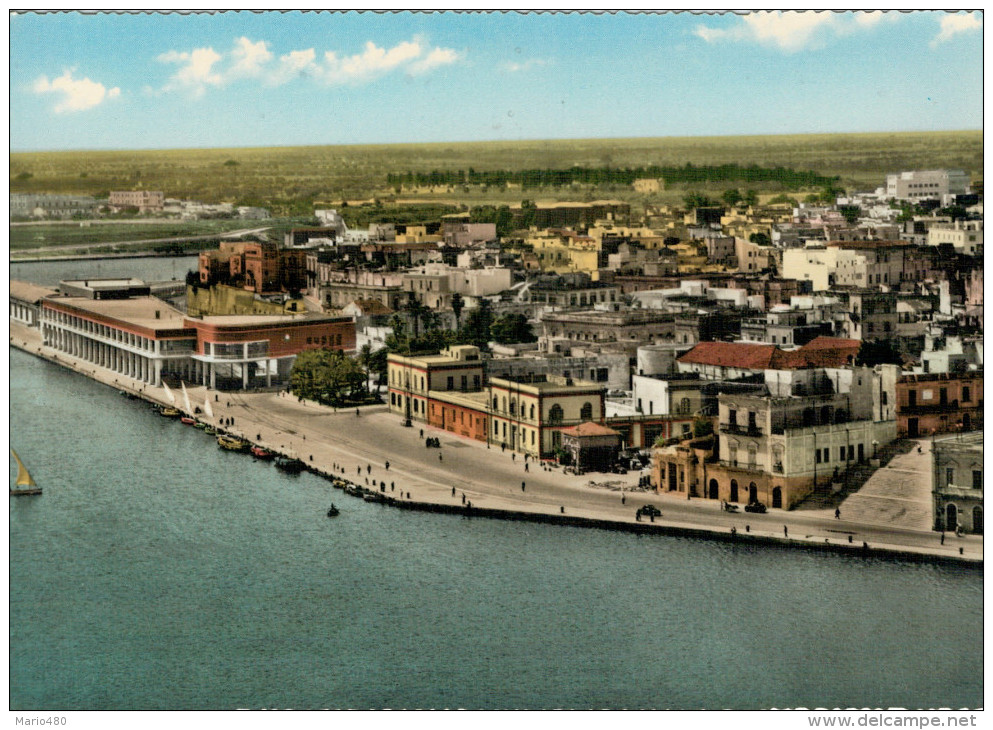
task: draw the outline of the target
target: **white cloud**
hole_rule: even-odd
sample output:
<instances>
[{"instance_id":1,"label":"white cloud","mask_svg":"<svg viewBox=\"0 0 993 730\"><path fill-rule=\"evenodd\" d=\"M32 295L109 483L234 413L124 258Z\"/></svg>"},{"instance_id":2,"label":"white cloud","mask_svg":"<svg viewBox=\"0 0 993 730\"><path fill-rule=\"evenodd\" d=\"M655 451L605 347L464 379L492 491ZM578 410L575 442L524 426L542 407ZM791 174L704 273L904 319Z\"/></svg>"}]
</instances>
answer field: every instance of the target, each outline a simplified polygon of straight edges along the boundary
<instances>
[{"instance_id":1,"label":"white cloud","mask_svg":"<svg viewBox=\"0 0 993 730\"><path fill-rule=\"evenodd\" d=\"M318 71L315 62L316 54L313 48L290 52L280 57L277 68L266 78L267 83L274 85L281 85L300 77L311 75Z\"/></svg>"},{"instance_id":2,"label":"white cloud","mask_svg":"<svg viewBox=\"0 0 993 730\"><path fill-rule=\"evenodd\" d=\"M157 60L166 63L180 64L180 68L165 86L165 90L185 90L196 96L201 96L208 86L220 86L224 80L220 73L213 70L214 65L223 58L210 47L187 52L169 51L160 55Z\"/></svg>"},{"instance_id":3,"label":"white cloud","mask_svg":"<svg viewBox=\"0 0 993 730\"><path fill-rule=\"evenodd\" d=\"M542 67L552 64L550 60L538 58L534 58L523 61L508 61L501 64L501 68L506 71L512 73L524 71L538 67Z\"/></svg>"},{"instance_id":4,"label":"white cloud","mask_svg":"<svg viewBox=\"0 0 993 730\"><path fill-rule=\"evenodd\" d=\"M452 49L442 48L436 47L423 58L410 64L409 69L412 74L421 74L438 67L454 63L461 58L461 54Z\"/></svg>"},{"instance_id":5,"label":"white cloud","mask_svg":"<svg viewBox=\"0 0 993 730\"><path fill-rule=\"evenodd\" d=\"M430 50L419 38L401 42L390 48L380 47L368 40L360 53L344 56L333 50L327 51L318 60L318 51L313 48L294 50L276 58L265 40L254 41L246 37L237 38L232 51L222 55L207 47L189 52L169 51L157 57L160 62L176 64L180 66L161 91L183 90L200 97L209 87L220 87L233 81L256 78L271 86L279 86L301 78L308 78L327 84L364 83L395 71L404 70L411 74L422 74L442 66L456 63L463 55L452 49L436 47Z\"/></svg>"},{"instance_id":6,"label":"white cloud","mask_svg":"<svg viewBox=\"0 0 993 730\"><path fill-rule=\"evenodd\" d=\"M272 59L273 55L269 50L265 41L259 41L254 43L246 37L241 37L236 41L235 48L231 54L233 63L228 73L228 77L255 77L261 74L264 66Z\"/></svg>"},{"instance_id":7,"label":"white cloud","mask_svg":"<svg viewBox=\"0 0 993 730\"><path fill-rule=\"evenodd\" d=\"M50 81L44 75L38 78L33 85L34 92L39 94L56 93L61 95L61 100L54 106L54 111L58 113L87 110L100 104L106 99L118 98L121 90L117 87L108 89L101 83L92 81L88 78L76 79L72 78L73 70L67 70L61 76Z\"/></svg>"},{"instance_id":8,"label":"white cloud","mask_svg":"<svg viewBox=\"0 0 993 730\"><path fill-rule=\"evenodd\" d=\"M831 36L841 36L857 31L868 31L884 20L892 22L899 18L899 13L893 12L885 13L878 11L837 13L829 11L757 11L741 16L738 23L728 28L718 28L700 25L692 33L709 44L724 41L741 41L752 42L775 48L787 53L822 47Z\"/></svg>"},{"instance_id":9,"label":"white cloud","mask_svg":"<svg viewBox=\"0 0 993 730\"><path fill-rule=\"evenodd\" d=\"M959 34L981 29L983 24L980 16L976 14L946 14L942 15L940 22L940 32L930 43L932 48L946 41Z\"/></svg>"},{"instance_id":10,"label":"white cloud","mask_svg":"<svg viewBox=\"0 0 993 730\"><path fill-rule=\"evenodd\" d=\"M418 41L405 41L388 50L377 47L373 42L367 41L363 53L341 58L333 51L328 51L325 55L324 76L329 83L341 83L368 79L390 71L404 64L408 64L421 56L423 49Z\"/></svg>"}]
</instances>

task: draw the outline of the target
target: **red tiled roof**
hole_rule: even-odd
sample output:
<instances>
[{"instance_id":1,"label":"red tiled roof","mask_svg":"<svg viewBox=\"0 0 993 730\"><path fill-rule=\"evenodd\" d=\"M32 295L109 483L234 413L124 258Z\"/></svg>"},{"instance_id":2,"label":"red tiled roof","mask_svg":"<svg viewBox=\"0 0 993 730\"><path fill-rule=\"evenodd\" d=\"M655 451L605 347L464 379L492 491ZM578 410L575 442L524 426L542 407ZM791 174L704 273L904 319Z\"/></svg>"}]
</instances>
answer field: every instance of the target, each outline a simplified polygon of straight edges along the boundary
<instances>
[{"instance_id":1,"label":"red tiled roof","mask_svg":"<svg viewBox=\"0 0 993 730\"><path fill-rule=\"evenodd\" d=\"M677 362L760 370L770 368L772 360L779 349L774 345L716 342L701 342L696 345L688 352L678 358Z\"/></svg>"},{"instance_id":2,"label":"red tiled roof","mask_svg":"<svg viewBox=\"0 0 993 730\"><path fill-rule=\"evenodd\" d=\"M773 359L773 367L777 369L790 369L816 367L842 367L853 364L860 348L861 342L856 340L820 336L795 351L779 351Z\"/></svg>"},{"instance_id":3,"label":"red tiled roof","mask_svg":"<svg viewBox=\"0 0 993 730\"><path fill-rule=\"evenodd\" d=\"M861 346L861 341L820 336L797 350L784 351L773 345L743 343L701 342L677 360L677 362L755 370L776 369L790 369L812 367L842 367L853 362Z\"/></svg>"},{"instance_id":4,"label":"red tiled roof","mask_svg":"<svg viewBox=\"0 0 993 730\"><path fill-rule=\"evenodd\" d=\"M560 429L562 433L578 436L605 436L620 435L619 432L602 425L591 422L585 422L569 428Z\"/></svg>"}]
</instances>

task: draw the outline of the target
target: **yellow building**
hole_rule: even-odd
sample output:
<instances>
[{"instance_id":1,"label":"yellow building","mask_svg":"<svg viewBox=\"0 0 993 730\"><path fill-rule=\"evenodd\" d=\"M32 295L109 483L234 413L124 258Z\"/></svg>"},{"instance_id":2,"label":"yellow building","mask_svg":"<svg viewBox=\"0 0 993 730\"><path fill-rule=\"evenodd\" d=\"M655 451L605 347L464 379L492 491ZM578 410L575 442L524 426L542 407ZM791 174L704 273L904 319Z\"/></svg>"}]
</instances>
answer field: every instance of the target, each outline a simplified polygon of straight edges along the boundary
<instances>
[{"instance_id":1,"label":"yellow building","mask_svg":"<svg viewBox=\"0 0 993 730\"><path fill-rule=\"evenodd\" d=\"M551 229L530 234L524 242L531 246L541 271L551 273L563 273L584 272L592 274L598 270L600 257L600 242L592 237L578 234L569 230Z\"/></svg>"}]
</instances>

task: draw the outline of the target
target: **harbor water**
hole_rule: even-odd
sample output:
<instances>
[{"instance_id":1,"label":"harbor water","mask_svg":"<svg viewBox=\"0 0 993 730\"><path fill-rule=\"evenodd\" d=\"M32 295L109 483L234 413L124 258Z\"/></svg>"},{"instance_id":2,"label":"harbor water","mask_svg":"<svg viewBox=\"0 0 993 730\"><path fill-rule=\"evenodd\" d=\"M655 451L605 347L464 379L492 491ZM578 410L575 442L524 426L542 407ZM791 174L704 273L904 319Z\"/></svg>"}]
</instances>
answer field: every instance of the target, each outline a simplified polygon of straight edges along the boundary
<instances>
[{"instance_id":1,"label":"harbor water","mask_svg":"<svg viewBox=\"0 0 993 730\"><path fill-rule=\"evenodd\" d=\"M10 499L10 708L14 710L301 708L554 708L979 707L982 703L982 572L939 566L687 539L413 512L351 499L314 474L288 475L251 457L222 451L202 432L158 416L148 406L77 374L10 349L10 442L45 494ZM342 510L336 519L325 516L332 501Z\"/></svg>"}]
</instances>

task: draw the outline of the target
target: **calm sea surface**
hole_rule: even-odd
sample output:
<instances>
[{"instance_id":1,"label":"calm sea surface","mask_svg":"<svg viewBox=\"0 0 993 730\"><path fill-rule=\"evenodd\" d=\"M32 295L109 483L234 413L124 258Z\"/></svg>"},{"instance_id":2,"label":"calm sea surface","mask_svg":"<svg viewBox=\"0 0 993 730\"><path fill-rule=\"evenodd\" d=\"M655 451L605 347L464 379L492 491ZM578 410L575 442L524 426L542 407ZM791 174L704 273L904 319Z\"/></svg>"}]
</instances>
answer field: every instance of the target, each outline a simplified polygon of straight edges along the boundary
<instances>
[{"instance_id":1,"label":"calm sea surface","mask_svg":"<svg viewBox=\"0 0 993 730\"><path fill-rule=\"evenodd\" d=\"M220 451L211 438L80 376L12 349L10 353L10 440L45 494L10 499L10 709L83 709L380 708L732 708L841 706L974 707L982 704L982 574L953 569L572 528L512 523L399 511L349 498L313 475L288 476L249 457ZM335 520L324 515L332 499L343 511Z\"/></svg>"}]
</instances>

